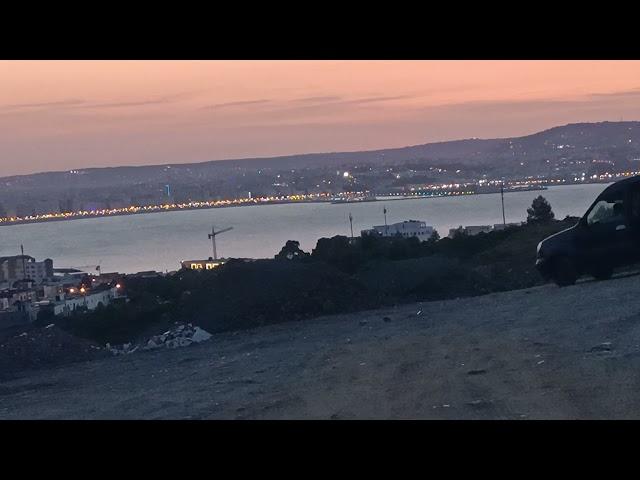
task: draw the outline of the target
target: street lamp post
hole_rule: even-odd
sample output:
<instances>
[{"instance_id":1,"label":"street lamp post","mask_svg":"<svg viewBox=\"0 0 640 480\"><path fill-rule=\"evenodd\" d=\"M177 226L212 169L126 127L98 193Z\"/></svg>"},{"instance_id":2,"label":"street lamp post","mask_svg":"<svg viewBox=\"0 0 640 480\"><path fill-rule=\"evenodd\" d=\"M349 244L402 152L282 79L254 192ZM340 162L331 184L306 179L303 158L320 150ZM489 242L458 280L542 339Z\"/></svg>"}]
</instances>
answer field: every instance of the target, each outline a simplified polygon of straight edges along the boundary
<instances>
[{"instance_id":1,"label":"street lamp post","mask_svg":"<svg viewBox=\"0 0 640 480\"><path fill-rule=\"evenodd\" d=\"M501 197L502 207L503 225L506 227L505 211L504 206L504 181L502 181L501 186Z\"/></svg>"}]
</instances>

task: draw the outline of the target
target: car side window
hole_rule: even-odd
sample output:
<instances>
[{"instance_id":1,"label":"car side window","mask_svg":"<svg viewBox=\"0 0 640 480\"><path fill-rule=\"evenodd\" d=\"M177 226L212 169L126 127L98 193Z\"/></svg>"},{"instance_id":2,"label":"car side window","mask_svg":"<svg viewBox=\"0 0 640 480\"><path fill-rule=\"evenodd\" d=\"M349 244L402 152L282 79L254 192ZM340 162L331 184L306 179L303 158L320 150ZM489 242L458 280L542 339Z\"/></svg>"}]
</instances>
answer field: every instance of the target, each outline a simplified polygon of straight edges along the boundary
<instances>
[{"instance_id":1,"label":"car side window","mask_svg":"<svg viewBox=\"0 0 640 480\"><path fill-rule=\"evenodd\" d=\"M598 224L613 224L617 225L626 223L625 220L625 210L623 198L611 198L609 199L602 199L596 203L587 216L587 224L590 226Z\"/></svg>"}]
</instances>

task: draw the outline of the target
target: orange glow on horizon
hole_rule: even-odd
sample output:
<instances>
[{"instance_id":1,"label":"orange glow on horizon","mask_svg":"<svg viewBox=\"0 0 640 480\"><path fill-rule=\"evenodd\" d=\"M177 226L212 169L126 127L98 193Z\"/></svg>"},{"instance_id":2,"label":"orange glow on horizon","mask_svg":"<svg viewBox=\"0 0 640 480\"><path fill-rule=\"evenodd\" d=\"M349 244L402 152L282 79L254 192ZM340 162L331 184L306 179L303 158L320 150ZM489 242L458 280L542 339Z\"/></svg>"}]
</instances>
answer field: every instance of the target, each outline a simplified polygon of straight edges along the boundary
<instances>
[{"instance_id":1,"label":"orange glow on horizon","mask_svg":"<svg viewBox=\"0 0 640 480\"><path fill-rule=\"evenodd\" d=\"M181 163L222 159L330 151L375 149L471 137L491 138L529 134L552 126L581 121L640 120L640 61L555 61L0 61L0 141L3 146L0 176L41 171L77 169L98 166Z\"/></svg>"}]
</instances>

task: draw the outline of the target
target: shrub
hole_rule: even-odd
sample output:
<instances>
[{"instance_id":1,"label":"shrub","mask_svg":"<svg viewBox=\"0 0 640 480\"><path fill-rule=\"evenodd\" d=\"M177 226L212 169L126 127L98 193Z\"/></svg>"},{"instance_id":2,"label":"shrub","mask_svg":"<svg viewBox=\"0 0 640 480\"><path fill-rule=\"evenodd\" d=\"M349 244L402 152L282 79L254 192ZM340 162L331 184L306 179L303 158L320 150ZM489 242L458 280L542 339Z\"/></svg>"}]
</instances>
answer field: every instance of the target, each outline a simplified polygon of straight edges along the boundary
<instances>
[{"instance_id":1,"label":"shrub","mask_svg":"<svg viewBox=\"0 0 640 480\"><path fill-rule=\"evenodd\" d=\"M527 209L527 223L548 223L554 219L554 214L551 207L550 203L541 195L533 200L531 207Z\"/></svg>"}]
</instances>

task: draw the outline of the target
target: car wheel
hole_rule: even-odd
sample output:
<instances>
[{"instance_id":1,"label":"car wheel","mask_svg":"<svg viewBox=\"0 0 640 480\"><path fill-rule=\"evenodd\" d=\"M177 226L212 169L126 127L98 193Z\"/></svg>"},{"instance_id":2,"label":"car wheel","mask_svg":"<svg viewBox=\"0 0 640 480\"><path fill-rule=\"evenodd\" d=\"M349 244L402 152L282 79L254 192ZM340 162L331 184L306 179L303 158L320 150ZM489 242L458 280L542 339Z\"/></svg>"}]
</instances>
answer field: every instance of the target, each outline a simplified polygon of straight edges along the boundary
<instances>
[{"instance_id":1,"label":"car wheel","mask_svg":"<svg viewBox=\"0 0 640 480\"><path fill-rule=\"evenodd\" d=\"M552 279L560 287L572 285L576 283L578 276L576 267L573 261L567 257L558 257L553 262L553 268Z\"/></svg>"},{"instance_id":2,"label":"car wheel","mask_svg":"<svg viewBox=\"0 0 640 480\"><path fill-rule=\"evenodd\" d=\"M607 280L611 278L613 274L613 268L609 266L598 266L592 273L592 275L595 279L600 280Z\"/></svg>"}]
</instances>

